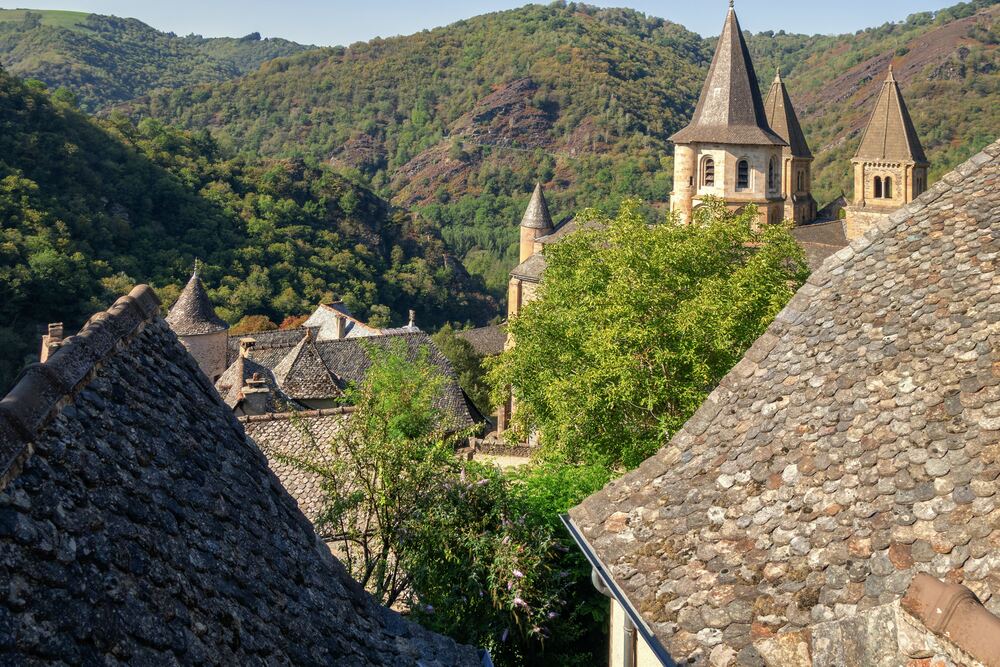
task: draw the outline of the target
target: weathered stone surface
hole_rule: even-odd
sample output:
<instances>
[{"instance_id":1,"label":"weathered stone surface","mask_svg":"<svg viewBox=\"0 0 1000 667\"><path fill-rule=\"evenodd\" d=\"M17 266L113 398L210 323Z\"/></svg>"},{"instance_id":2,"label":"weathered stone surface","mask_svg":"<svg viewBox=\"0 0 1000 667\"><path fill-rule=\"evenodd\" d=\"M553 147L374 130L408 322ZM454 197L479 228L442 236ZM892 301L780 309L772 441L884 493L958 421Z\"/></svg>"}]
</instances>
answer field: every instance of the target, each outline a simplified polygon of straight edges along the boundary
<instances>
[{"instance_id":1,"label":"weathered stone surface","mask_svg":"<svg viewBox=\"0 0 1000 667\"><path fill-rule=\"evenodd\" d=\"M117 347L97 365L89 382L69 402L60 399L42 430L29 435L34 452L0 492L0 664L130 664L477 665L477 651L427 631L376 605L325 548L225 404L202 378L197 365L147 300L136 299L148 320L136 325L133 307L115 309L96 326L118 333ZM88 354L87 329L60 348L58 355ZM26 435L0 427L0 452L24 440Z\"/></svg>"},{"instance_id":2,"label":"weathered stone surface","mask_svg":"<svg viewBox=\"0 0 1000 667\"><path fill-rule=\"evenodd\" d=\"M999 141L960 172L887 219L850 248L831 256L796 298L797 317L776 320L712 394L713 410L697 415L664 450L682 453L669 461L662 452L569 512L627 597L646 610L651 627L659 621L661 607L653 603L657 590L671 587L685 603L687 630L695 637L710 624L736 652L737 664L757 659L728 627L698 611L713 606L709 594L724 575L735 588L733 601L748 605L751 618L740 618L759 653L763 641L856 616L879 626L878 611L900 597L913 573L924 571L951 581L991 581L991 596L1000 608L1000 568L986 554L1000 547L1000 451L992 420L1000 418L1000 150ZM881 664L859 646L824 664ZM615 511L630 515L629 531L614 534L601 526ZM697 560L694 553L733 554L733 563ZM669 651L673 637L657 635Z\"/></svg>"}]
</instances>

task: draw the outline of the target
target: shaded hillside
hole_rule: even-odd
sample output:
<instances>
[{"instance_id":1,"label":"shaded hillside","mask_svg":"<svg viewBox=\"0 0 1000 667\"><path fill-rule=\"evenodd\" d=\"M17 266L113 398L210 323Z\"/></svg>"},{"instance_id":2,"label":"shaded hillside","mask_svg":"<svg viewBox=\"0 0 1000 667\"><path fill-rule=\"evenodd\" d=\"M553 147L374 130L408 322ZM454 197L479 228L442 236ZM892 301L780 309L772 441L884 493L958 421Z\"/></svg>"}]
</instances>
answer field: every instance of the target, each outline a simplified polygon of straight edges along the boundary
<instances>
[{"instance_id":1,"label":"shaded hillside","mask_svg":"<svg viewBox=\"0 0 1000 667\"><path fill-rule=\"evenodd\" d=\"M158 31L137 20L75 12L32 10L0 10L0 62L9 71L22 77L41 80L52 88L65 87L77 96L83 108L93 110L142 95L154 89L230 79L256 69L262 62L309 48L283 39L261 39L259 33L240 38L203 38L195 35L184 37Z\"/></svg>"},{"instance_id":2,"label":"shaded hillside","mask_svg":"<svg viewBox=\"0 0 1000 667\"><path fill-rule=\"evenodd\" d=\"M771 80L775 67L781 67L814 154L817 198L822 204L843 191L850 195L853 185L849 164L891 62L915 124L931 162L931 182L991 142L1000 131L1000 3L981 1L957 5L948 9L911 15L906 21L873 28L848 36L810 36L764 33L749 41L763 85Z\"/></svg>"},{"instance_id":3,"label":"shaded hillside","mask_svg":"<svg viewBox=\"0 0 1000 667\"><path fill-rule=\"evenodd\" d=\"M275 317L308 311L319 301L342 297L359 315L402 322L407 308L415 308L428 326L448 320L484 321L494 314L497 304L483 297L458 263L449 257L439 236L371 193L322 166L302 160L221 160L208 134L187 135L147 120L136 127L120 116L101 124L0 72L0 307L0 385L6 385L28 356L37 352L40 331L46 322L62 321L73 331L85 317L139 281L154 283L168 303L177 294L197 256L204 261L203 275L222 316L233 322L250 313Z\"/></svg>"}]
</instances>

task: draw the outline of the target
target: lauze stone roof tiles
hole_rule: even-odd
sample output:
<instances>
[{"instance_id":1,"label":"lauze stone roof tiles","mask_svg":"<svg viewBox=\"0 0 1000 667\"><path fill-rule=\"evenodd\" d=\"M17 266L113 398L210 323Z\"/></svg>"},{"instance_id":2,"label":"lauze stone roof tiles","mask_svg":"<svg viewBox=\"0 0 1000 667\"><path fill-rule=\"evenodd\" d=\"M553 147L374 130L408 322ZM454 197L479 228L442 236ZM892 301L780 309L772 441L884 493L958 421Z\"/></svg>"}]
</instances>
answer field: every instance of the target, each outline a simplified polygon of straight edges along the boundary
<instances>
[{"instance_id":1,"label":"lauze stone roof tiles","mask_svg":"<svg viewBox=\"0 0 1000 667\"><path fill-rule=\"evenodd\" d=\"M159 315L159 304L149 287L138 287L64 343L46 363L31 365L0 407L0 664L139 664L479 665L476 651L424 630L373 603L318 540L309 523L269 469L265 459Z\"/></svg>"},{"instance_id":2,"label":"lauze stone roof tiles","mask_svg":"<svg viewBox=\"0 0 1000 667\"><path fill-rule=\"evenodd\" d=\"M761 664L753 641L840 619L898 600L919 571L969 587L994 614L1000 611L1000 252L1000 142L996 142L856 242L826 261L672 441L660 452L571 511L571 518L629 601L669 653L678 661L727 646L738 664Z\"/></svg>"}]
</instances>

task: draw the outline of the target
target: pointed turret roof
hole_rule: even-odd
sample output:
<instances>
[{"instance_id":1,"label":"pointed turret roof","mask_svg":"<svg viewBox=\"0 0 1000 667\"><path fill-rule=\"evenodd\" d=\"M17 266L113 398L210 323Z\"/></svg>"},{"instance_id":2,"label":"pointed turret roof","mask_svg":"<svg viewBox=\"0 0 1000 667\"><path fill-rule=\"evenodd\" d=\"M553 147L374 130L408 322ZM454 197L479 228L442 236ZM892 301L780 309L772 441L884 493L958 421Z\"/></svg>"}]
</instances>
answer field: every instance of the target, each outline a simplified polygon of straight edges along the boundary
<instances>
[{"instance_id":1,"label":"pointed turret roof","mask_svg":"<svg viewBox=\"0 0 1000 667\"><path fill-rule=\"evenodd\" d=\"M273 372L276 381L286 395L294 399L326 399L337 396L341 396L342 392L334 376L327 367L313 341L311 331L307 329L306 336L274 367Z\"/></svg>"},{"instance_id":2,"label":"pointed turret roof","mask_svg":"<svg viewBox=\"0 0 1000 667\"><path fill-rule=\"evenodd\" d=\"M926 164L927 159L896 81L890 64L889 70L873 112L861 140L855 159L868 160L909 161Z\"/></svg>"},{"instance_id":3,"label":"pointed turret roof","mask_svg":"<svg viewBox=\"0 0 1000 667\"><path fill-rule=\"evenodd\" d=\"M754 68L734 9L731 5L703 88L691 122L688 126L671 137L675 143L703 142L752 145L785 145L784 141L772 131L768 124Z\"/></svg>"},{"instance_id":4,"label":"pointed turret roof","mask_svg":"<svg viewBox=\"0 0 1000 667\"><path fill-rule=\"evenodd\" d=\"M553 229L553 224L543 192L541 183L537 183L520 225L524 227L535 229Z\"/></svg>"},{"instance_id":5,"label":"pointed turret roof","mask_svg":"<svg viewBox=\"0 0 1000 667\"><path fill-rule=\"evenodd\" d=\"M809 158L813 157L806 141L796 114L779 70L778 70L765 101L766 118L770 129L787 143L792 156L796 157Z\"/></svg>"},{"instance_id":6,"label":"pointed turret roof","mask_svg":"<svg viewBox=\"0 0 1000 667\"><path fill-rule=\"evenodd\" d=\"M177 335L181 336L209 334L227 330L229 325L216 314L205 289L201 282L196 268L180 296L166 317L166 321Z\"/></svg>"}]
</instances>

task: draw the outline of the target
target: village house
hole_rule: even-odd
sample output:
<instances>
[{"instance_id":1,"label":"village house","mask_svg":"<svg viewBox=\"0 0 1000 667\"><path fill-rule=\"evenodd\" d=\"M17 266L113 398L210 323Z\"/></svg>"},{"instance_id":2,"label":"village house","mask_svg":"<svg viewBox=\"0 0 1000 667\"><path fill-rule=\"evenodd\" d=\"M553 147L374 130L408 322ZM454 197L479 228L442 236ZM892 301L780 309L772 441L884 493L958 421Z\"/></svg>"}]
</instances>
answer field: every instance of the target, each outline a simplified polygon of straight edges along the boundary
<instances>
[{"instance_id":1,"label":"village house","mask_svg":"<svg viewBox=\"0 0 1000 667\"><path fill-rule=\"evenodd\" d=\"M658 454L571 510L564 521L594 568L594 584L611 599L610 661L611 667L682 664L815 666L844 665L1000 665L1000 298L1000 140L825 261L691 419Z\"/></svg>"},{"instance_id":2,"label":"village house","mask_svg":"<svg viewBox=\"0 0 1000 667\"><path fill-rule=\"evenodd\" d=\"M273 473L237 418L160 313L160 303L150 287L141 286L92 319L77 335L50 344L46 361L28 366L14 388L0 402L0 571L4 572L5 602L0 605L0 653L5 664L129 664L489 665L489 657L424 629L375 604L330 553Z\"/></svg>"}]
</instances>

